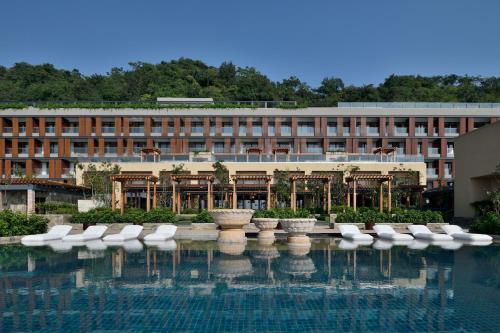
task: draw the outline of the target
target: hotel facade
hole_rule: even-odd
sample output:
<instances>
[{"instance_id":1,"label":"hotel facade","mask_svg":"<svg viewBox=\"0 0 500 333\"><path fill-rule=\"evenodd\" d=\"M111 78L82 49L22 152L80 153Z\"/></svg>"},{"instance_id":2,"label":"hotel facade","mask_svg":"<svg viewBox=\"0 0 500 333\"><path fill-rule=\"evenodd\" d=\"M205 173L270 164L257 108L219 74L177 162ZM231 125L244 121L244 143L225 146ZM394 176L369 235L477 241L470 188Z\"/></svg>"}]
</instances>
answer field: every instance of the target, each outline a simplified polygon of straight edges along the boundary
<instances>
[{"instance_id":1,"label":"hotel facade","mask_svg":"<svg viewBox=\"0 0 500 333\"><path fill-rule=\"evenodd\" d=\"M233 109L64 109L9 109L0 111L0 175L4 177L30 177L64 181L74 178L76 162L141 162L141 153L144 148L156 148L160 153L159 160L163 162L175 161L184 162L200 160L204 155L210 160L222 160L230 162L378 162L372 151L377 148L394 148L397 162L426 162L427 188L437 187L439 182L452 185L454 172L454 138L500 119L500 107L495 105L463 104L428 107L391 104L379 105L370 103L362 104L351 103L335 107L296 109L263 108ZM286 159L275 154L287 154Z\"/></svg>"}]
</instances>

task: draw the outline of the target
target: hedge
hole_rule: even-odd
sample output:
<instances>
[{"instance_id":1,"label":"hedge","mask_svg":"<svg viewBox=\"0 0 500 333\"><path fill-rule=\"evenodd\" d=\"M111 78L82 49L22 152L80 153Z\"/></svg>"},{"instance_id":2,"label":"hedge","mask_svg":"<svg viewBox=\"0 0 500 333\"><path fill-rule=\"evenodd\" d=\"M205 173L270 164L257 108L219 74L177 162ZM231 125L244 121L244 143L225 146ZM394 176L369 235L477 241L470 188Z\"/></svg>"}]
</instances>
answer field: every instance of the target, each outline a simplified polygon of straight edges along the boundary
<instances>
[{"instance_id":1,"label":"hedge","mask_svg":"<svg viewBox=\"0 0 500 333\"><path fill-rule=\"evenodd\" d=\"M42 203L37 203L36 205L36 209L39 214L74 214L78 212L78 209L76 204L69 203L65 202L44 202Z\"/></svg>"},{"instance_id":2,"label":"hedge","mask_svg":"<svg viewBox=\"0 0 500 333\"><path fill-rule=\"evenodd\" d=\"M381 213L372 209L361 209L356 212L352 210L347 210L342 213L338 213L336 220L337 223L403 223L420 224L425 225L429 223L443 223L443 218L440 212L428 210L424 211L414 210L398 210L393 213L395 214L390 215L386 213Z\"/></svg>"},{"instance_id":3,"label":"hedge","mask_svg":"<svg viewBox=\"0 0 500 333\"><path fill-rule=\"evenodd\" d=\"M191 222L194 223L213 223L214 221L213 217L209 214L207 210L202 210L202 211L192 218Z\"/></svg>"},{"instance_id":4,"label":"hedge","mask_svg":"<svg viewBox=\"0 0 500 333\"><path fill-rule=\"evenodd\" d=\"M173 223L175 219L175 214L170 209L160 208L153 209L148 212L146 212L141 209L133 208L127 209L122 216L118 210L113 212L110 208L97 208L84 213L77 213L72 216L72 223L100 224L123 223L135 224L144 223Z\"/></svg>"},{"instance_id":5,"label":"hedge","mask_svg":"<svg viewBox=\"0 0 500 333\"><path fill-rule=\"evenodd\" d=\"M38 215L28 215L20 213L16 213L9 210L5 210L0 212L0 237L11 236L15 236L45 233L47 229L48 220L42 216Z\"/></svg>"},{"instance_id":6,"label":"hedge","mask_svg":"<svg viewBox=\"0 0 500 333\"><path fill-rule=\"evenodd\" d=\"M478 219L470 226L470 232L482 233L489 234L500 235L500 214L498 214L493 212L489 212L484 214L485 215Z\"/></svg>"}]
</instances>

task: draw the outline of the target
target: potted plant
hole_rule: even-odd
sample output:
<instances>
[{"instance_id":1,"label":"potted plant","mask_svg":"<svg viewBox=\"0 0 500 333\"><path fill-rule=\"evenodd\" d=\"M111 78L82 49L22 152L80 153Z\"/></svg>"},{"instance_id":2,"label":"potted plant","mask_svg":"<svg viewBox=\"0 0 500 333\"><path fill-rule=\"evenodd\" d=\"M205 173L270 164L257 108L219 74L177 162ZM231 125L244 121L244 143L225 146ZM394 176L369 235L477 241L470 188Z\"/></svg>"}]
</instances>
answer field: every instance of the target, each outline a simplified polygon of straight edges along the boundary
<instances>
[{"instance_id":1,"label":"potted plant","mask_svg":"<svg viewBox=\"0 0 500 333\"><path fill-rule=\"evenodd\" d=\"M275 238L273 230L277 227L279 221L276 211L272 210L257 210L252 217L252 221L255 225L260 231L258 237L258 238L261 243L266 241L273 242Z\"/></svg>"},{"instance_id":2,"label":"potted plant","mask_svg":"<svg viewBox=\"0 0 500 333\"><path fill-rule=\"evenodd\" d=\"M219 234L219 239L227 241L240 241L245 238L245 233L243 230L244 226L250 223L254 210L250 209L215 209L208 212L213 218L216 225L222 230Z\"/></svg>"}]
</instances>

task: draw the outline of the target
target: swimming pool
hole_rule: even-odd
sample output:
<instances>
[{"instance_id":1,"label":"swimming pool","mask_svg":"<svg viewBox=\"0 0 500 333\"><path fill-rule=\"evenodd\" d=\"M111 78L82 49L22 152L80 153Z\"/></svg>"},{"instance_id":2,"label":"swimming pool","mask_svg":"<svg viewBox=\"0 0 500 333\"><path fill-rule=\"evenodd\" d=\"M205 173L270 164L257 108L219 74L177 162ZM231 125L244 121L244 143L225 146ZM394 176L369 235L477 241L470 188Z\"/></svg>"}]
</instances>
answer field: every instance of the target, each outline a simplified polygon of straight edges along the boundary
<instances>
[{"instance_id":1,"label":"swimming pool","mask_svg":"<svg viewBox=\"0 0 500 333\"><path fill-rule=\"evenodd\" d=\"M277 332L333 331L378 332L440 331L445 332L500 332L500 246L475 247L464 246L454 252L432 245L423 250L411 250L404 246L383 250L376 250L368 246L350 250L340 250L338 239L314 239L311 251L307 254L290 253L285 242L278 241L273 245L262 245L250 238L242 254L220 253L217 242L178 241L162 248L109 248L105 250L90 250L85 247L75 247L60 254L50 247L30 248L19 245L0 245L0 331L75 332L95 331L198 332L250 332L254 331Z\"/></svg>"}]
</instances>

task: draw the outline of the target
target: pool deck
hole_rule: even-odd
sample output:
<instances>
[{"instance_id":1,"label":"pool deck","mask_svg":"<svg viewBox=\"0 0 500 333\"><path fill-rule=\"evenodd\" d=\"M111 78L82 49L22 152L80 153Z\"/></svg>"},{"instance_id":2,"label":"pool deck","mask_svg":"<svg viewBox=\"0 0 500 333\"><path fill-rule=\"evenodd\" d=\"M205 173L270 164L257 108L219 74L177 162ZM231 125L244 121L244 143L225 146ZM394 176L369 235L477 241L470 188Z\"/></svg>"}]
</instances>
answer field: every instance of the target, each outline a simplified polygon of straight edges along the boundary
<instances>
[{"instance_id":1,"label":"pool deck","mask_svg":"<svg viewBox=\"0 0 500 333\"><path fill-rule=\"evenodd\" d=\"M195 224L179 225L174 238L181 240L217 240L219 231L214 223L193 223ZM308 234L312 237L342 237L337 227L331 229L328 223L324 222L317 222L312 232ZM0 237L0 244L11 244L20 243L22 236L14 236L10 237ZM244 227L247 237L256 237L260 230L251 223ZM159 224L143 224L144 230L139 239L141 239L146 235L152 233ZM124 225L122 224L110 224L105 235L121 232L120 231ZM396 231L403 233L409 233L404 224L391 224ZM74 224L71 234L81 233L83 229L81 224ZM440 224L429 224L428 226L432 231L441 233ZM287 233L283 230L275 230L275 235L279 238L284 238ZM376 233L372 230L364 230L363 225L359 225L361 232L374 235ZM500 243L500 235L493 235L494 243Z\"/></svg>"}]
</instances>

